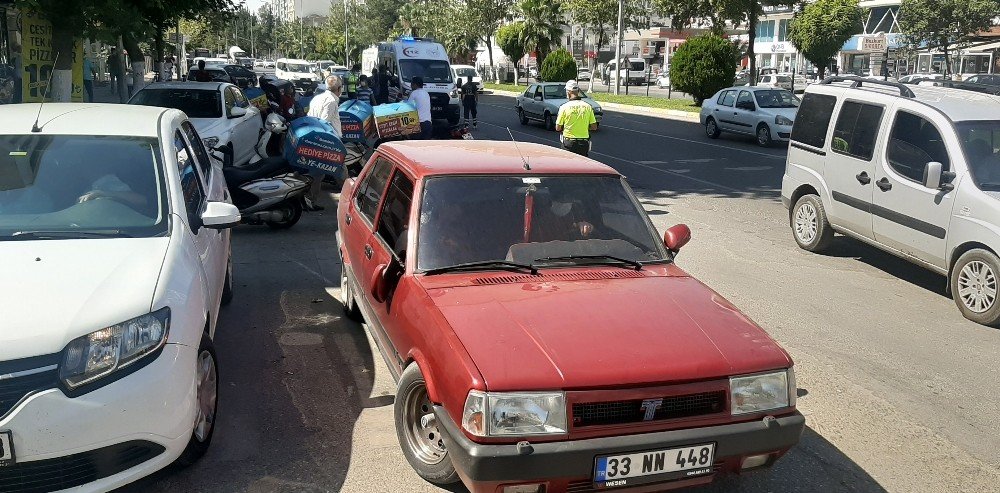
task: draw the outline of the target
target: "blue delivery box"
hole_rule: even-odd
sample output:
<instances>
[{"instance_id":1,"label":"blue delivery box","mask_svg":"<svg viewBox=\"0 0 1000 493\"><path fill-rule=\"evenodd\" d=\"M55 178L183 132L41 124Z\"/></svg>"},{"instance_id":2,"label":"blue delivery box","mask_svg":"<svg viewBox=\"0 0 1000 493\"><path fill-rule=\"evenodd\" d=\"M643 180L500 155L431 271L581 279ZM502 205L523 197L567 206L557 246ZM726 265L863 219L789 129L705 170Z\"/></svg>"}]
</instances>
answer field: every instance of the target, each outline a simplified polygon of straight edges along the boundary
<instances>
[{"instance_id":1,"label":"blue delivery box","mask_svg":"<svg viewBox=\"0 0 1000 493\"><path fill-rule=\"evenodd\" d=\"M285 153L284 157L291 165L308 170L316 169L332 176L341 176L346 155L346 151L342 142L333 131L333 127L326 121L306 116L294 120L290 123L286 138Z\"/></svg>"},{"instance_id":2,"label":"blue delivery box","mask_svg":"<svg viewBox=\"0 0 1000 493\"><path fill-rule=\"evenodd\" d=\"M366 143L375 136L374 112L372 106L366 102L357 100L347 100L339 106L339 114L342 126L342 142L347 142Z\"/></svg>"}]
</instances>

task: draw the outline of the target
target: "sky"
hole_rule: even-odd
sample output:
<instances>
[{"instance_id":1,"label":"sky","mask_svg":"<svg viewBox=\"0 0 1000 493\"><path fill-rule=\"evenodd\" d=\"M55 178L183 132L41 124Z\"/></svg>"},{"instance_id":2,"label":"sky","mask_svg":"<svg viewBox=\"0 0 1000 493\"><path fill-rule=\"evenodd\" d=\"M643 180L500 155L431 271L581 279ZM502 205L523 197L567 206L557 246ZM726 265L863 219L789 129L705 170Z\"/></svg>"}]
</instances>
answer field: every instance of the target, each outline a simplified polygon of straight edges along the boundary
<instances>
[{"instance_id":1,"label":"sky","mask_svg":"<svg viewBox=\"0 0 1000 493\"><path fill-rule=\"evenodd\" d=\"M264 4L266 0L245 0L244 2L247 8L251 12L255 12Z\"/></svg>"}]
</instances>

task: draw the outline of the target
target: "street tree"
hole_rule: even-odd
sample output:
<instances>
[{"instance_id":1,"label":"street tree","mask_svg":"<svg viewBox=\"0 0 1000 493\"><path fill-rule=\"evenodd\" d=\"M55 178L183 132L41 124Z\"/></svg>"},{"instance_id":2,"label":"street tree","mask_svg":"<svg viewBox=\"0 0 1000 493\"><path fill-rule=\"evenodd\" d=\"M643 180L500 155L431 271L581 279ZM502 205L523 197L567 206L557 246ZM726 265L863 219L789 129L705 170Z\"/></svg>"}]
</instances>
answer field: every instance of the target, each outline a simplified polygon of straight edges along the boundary
<instances>
[{"instance_id":1,"label":"street tree","mask_svg":"<svg viewBox=\"0 0 1000 493\"><path fill-rule=\"evenodd\" d=\"M789 26L788 40L802 53L804 57L815 65L819 72L819 77L823 79L830 60L853 35L861 30L863 19L857 0L817 0L813 3L807 4L802 12L795 15Z\"/></svg>"},{"instance_id":2,"label":"street tree","mask_svg":"<svg viewBox=\"0 0 1000 493\"><path fill-rule=\"evenodd\" d=\"M993 20L1000 12L997 0L903 0L900 9L900 27L908 44L912 47L935 47L941 50L944 57L944 74L947 78L951 73L950 53L952 44L961 45L968 42L972 35L990 29Z\"/></svg>"},{"instance_id":3,"label":"street tree","mask_svg":"<svg viewBox=\"0 0 1000 493\"><path fill-rule=\"evenodd\" d=\"M358 6L361 12L360 21L357 30L360 34L369 44L387 40L394 31L394 27L398 22L402 6L410 4L411 0L367 0Z\"/></svg>"},{"instance_id":4,"label":"street tree","mask_svg":"<svg viewBox=\"0 0 1000 493\"><path fill-rule=\"evenodd\" d=\"M493 49L493 43L497 30L510 18L515 1L511 0L466 0L467 12L472 25L476 28L476 32L487 48L490 66L494 66Z\"/></svg>"},{"instance_id":5,"label":"street tree","mask_svg":"<svg viewBox=\"0 0 1000 493\"><path fill-rule=\"evenodd\" d=\"M578 73L578 67L572 55L564 49L560 48L549 55L543 62L539 71L540 79L546 82L564 82L576 78Z\"/></svg>"},{"instance_id":6,"label":"street tree","mask_svg":"<svg viewBox=\"0 0 1000 493\"><path fill-rule=\"evenodd\" d=\"M515 75L515 86L519 81L518 69L518 64L524 56L526 52L522 34L524 26L523 21L517 21L512 23L504 25L497 30L496 37L497 44L514 65Z\"/></svg>"},{"instance_id":7,"label":"street tree","mask_svg":"<svg viewBox=\"0 0 1000 493\"><path fill-rule=\"evenodd\" d=\"M540 65L558 42L562 34L563 21L561 8L562 0L520 0L519 10L523 19L523 29L521 35L522 42L527 51L537 53L537 61Z\"/></svg>"},{"instance_id":8,"label":"street tree","mask_svg":"<svg viewBox=\"0 0 1000 493\"><path fill-rule=\"evenodd\" d=\"M734 77L733 67L737 61L740 52L733 43L723 37L713 34L706 34L689 39L679 47L673 56L671 66L671 82L676 89L691 94L699 107L705 99L722 89L732 85Z\"/></svg>"}]
</instances>

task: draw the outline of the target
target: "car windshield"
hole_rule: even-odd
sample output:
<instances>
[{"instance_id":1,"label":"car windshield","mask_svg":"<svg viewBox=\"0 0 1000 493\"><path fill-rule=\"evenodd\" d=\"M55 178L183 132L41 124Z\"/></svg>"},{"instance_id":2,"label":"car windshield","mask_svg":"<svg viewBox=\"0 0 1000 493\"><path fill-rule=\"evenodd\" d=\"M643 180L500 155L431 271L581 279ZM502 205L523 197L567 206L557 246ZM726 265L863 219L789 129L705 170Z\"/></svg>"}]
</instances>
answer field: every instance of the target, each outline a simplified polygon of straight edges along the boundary
<instances>
[{"instance_id":1,"label":"car windshield","mask_svg":"<svg viewBox=\"0 0 1000 493\"><path fill-rule=\"evenodd\" d=\"M633 62L629 62L630 70L633 71L645 71L646 69L645 64L644 62L640 62L632 61Z\"/></svg>"},{"instance_id":2,"label":"car windshield","mask_svg":"<svg viewBox=\"0 0 1000 493\"><path fill-rule=\"evenodd\" d=\"M234 65L230 65L223 68L229 74L241 77L253 76L253 72L243 67Z\"/></svg>"},{"instance_id":3,"label":"car windshield","mask_svg":"<svg viewBox=\"0 0 1000 493\"><path fill-rule=\"evenodd\" d=\"M406 82L410 82L413 77L421 77L425 83L448 83L452 82L452 78L450 66L448 62L444 60L410 59L402 59L398 61L402 79Z\"/></svg>"},{"instance_id":4,"label":"car windshield","mask_svg":"<svg viewBox=\"0 0 1000 493\"><path fill-rule=\"evenodd\" d=\"M425 184L421 207L418 239L417 268L424 271L468 263L501 261L540 265L558 265L562 262L544 260L571 256L614 257L632 262L664 260L668 258L648 219L621 178L614 176L589 176L573 175L528 177L504 175L500 176L454 176L429 178Z\"/></svg>"},{"instance_id":5,"label":"car windshield","mask_svg":"<svg viewBox=\"0 0 1000 493\"><path fill-rule=\"evenodd\" d=\"M778 83L787 83L791 82L791 78L787 76L777 76L776 79Z\"/></svg>"},{"instance_id":6,"label":"car windshield","mask_svg":"<svg viewBox=\"0 0 1000 493\"><path fill-rule=\"evenodd\" d=\"M171 108L181 110L190 118L222 118L222 109L220 92L216 90L192 89L142 89L129 102L130 104Z\"/></svg>"},{"instance_id":7,"label":"car windshield","mask_svg":"<svg viewBox=\"0 0 1000 493\"><path fill-rule=\"evenodd\" d=\"M472 77L478 77L479 75L474 68L458 68L454 70L456 71L457 76L465 78Z\"/></svg>"},{"instance_id":8,"label":"car windshield","mask_svg":"<svg viewBox=\"0 0 1000 493\"><path fill-rule=\"evenodd\" d=\"M154 236L167 232L162 177L157 168L158 147L155 139L93 136L0 135L0 240Z\"/></svg>"},{"instance_id":9,"label":"car windshield","mask_svg":"<svg viewBox=\"0 0 1000 493\"><path fill-rule=\"evenodd\" d=\"M1000 191L1000 121L967 121L955 123L959 137L964 149L974 183L983 191Z\"/></svg>"},{"instance_id":10,"label":"car windshield","mask_svg":"<svg viewBox=\"0 0 1000 493\"><path fill-rule=\"evenodd\" d=\"M784 90L762 90L754 92L759 107L764 108L795 108L799 106L799 100L791 92Z\"/></svg>"},{"instance_id":11,"label":"car windshield","mask_svg":"<svg viewBox=\"0 0 1000 493\"><path fill-rule=\"evenodd\" d=\"M308 64L286 63L284 70L288 72L300 73L309 72L311 71L311 66Z\"/></svg>"}]
</instances>

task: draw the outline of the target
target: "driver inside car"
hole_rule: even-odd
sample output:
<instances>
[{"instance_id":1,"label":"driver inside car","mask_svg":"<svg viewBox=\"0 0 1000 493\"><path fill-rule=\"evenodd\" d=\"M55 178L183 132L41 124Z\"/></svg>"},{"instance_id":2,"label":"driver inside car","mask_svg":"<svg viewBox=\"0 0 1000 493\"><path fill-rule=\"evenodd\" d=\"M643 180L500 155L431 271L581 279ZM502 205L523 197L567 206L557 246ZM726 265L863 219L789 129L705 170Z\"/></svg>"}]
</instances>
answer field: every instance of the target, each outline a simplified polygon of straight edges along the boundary
<instances>
[{"instance_id":1,"label":"driver inside car","mask_svg":"<svg viewBox=\"0 0 1000 493\"><path fill-rule=\"evenodd\" d=\"M77 199L77 203L82 203L92 200L107 198L118 201L130 206L139 207L146 205L146 198L137 193L110 168L101 164L96 164L97 170L92 176L96 176L90 186L88 191L84 193Z\"/></svg>"},{"instance_id":2,"label":"driver inside car","mask_svg":"<svg viewBox=\"0 0 1000 493\"><path fill-rule=\"evenodd\" d=\"M556 192L552 194L540 193L535 195L534 202L534 216L532 222L530 240L534 242L555 241L564 240L568 241L588 239L593 235L594 229L593 224L585 219L581 204L568 193L564 192Z\"/></svg>"}]
</instances>

